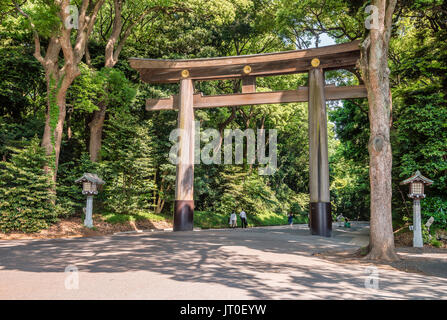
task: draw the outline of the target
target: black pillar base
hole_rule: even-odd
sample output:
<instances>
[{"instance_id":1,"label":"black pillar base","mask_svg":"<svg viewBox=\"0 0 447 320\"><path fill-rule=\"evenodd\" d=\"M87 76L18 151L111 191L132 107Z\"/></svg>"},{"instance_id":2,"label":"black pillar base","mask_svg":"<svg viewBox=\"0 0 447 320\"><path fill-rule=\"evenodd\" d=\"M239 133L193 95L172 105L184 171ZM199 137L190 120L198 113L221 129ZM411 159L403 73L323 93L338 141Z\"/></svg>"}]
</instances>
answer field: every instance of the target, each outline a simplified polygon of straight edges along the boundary
<instances>
[{"instance_id":1,"label":"black pillar base","mask_svg":"<svg viewBox=\"0 0 447 320\"><path fill-rule=\"evenodd\" d=\"M193 222L194 204L194 200L175 200L174 215L174 222L173 231L193 231Z\"/></svg>"},{"instance_id":2,"label":"black pillar base","mask_svg":"<svg viewBox=\"0 0 447 320\"><path fill-rule=\"evenodd\" d=\"M316 202L314 203L310 203L310 224L311 234L321 236L327 237L331 237L332 231L332 224L331 207L331 203L321 202Z\"/></svg>"}]
</instances>

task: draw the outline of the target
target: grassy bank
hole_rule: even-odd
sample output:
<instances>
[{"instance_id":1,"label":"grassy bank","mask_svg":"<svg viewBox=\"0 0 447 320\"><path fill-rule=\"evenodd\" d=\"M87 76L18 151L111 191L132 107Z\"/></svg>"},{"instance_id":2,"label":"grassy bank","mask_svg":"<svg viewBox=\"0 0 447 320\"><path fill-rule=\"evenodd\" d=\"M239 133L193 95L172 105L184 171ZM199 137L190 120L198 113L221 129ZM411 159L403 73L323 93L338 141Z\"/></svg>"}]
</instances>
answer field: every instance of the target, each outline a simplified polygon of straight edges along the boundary
<instances>
[{"instance_id":1,"label":"grassy bank","mask_svg":"<svg viewBox=\"0 0 447 320\"><path fill-rule=\"evenodd\" d=\"M202 229L219 228L226 228L229 226L228 221L230 214L220 214L215 212L203 211L194 211L194 226ZM110 223L126 223L132 221L140 221L144 220L157 221L161 221L165 220L172 221L172 216L162 215L146 212L141 212L141 213L134 215L107 213L103 213L104 220ZM287 225L287 217L285 214L271 213L266 213L254 216L248 214L247 217L249 227L264 226ZM294 217L294 223L306 223L306 221L301 217ZM238 215L238 227L241 223L239 216Z\"/></svg>"},{"instance_id":2,"label":"grassy bank","mask_svg":"<svg viewBox=\"0 0 447 320\"><path fill-rule=\"evenodd\" d=\"M216 228L227 228L229 225L229 214L221 214L213 212L203 211L194 211L194 226L199 227L203 229ZM267 213L254 216L248 214L247 217L249 227L263 226L286 225L287 223L287 217L285 214L271 213ZM304 219L300 219L297 217L294 218L294 223L305 223ZM238 216L238 226L240 226L241 222Z\"/></svg>"}]
</instances>

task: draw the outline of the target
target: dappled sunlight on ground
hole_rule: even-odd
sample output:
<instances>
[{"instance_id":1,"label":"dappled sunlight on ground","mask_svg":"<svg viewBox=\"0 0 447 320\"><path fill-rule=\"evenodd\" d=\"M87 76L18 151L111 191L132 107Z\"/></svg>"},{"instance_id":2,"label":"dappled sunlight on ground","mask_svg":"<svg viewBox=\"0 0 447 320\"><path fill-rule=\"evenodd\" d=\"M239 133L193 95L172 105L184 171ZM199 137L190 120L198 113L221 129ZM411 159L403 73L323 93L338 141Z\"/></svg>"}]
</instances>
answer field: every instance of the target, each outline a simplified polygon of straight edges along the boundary
<instances>
[{"instance_id":1,"label":"dappled sunlight on ground","mask_svg":"<svg viewBox=\"0 0 447 320\"><path fill-rule=\"evenodd\" d=\"M339 263L323 259L315 254L324 250L344 251L358 249L368 236L365 227L352 228L351 232L336 232L333 238L310 236L306 226L283 227L228 230L213 230L193 232L160 232L88 238L68 239L0 241L0 298L119 299L250 299L254 298L277 299L374 299L394 298L401 299L447 299L447 282L446 278L407 273L392 269L379 268L379 289L365 289L366 265ZM68 290L64 289L65 269L66 265L75 265L79 270L79 290Z\"/></svg>"}]
</instances>

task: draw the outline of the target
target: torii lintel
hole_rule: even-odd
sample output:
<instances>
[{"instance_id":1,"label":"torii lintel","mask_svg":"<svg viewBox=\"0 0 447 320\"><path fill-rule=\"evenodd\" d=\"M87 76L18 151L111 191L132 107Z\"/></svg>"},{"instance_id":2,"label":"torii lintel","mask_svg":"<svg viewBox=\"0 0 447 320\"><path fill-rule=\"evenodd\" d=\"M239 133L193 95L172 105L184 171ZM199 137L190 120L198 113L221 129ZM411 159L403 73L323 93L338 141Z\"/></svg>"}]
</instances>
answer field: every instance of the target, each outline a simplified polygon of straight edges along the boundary
<instances>
[{"instance_id":1,"label":"torii lintel","mask_svg":"<svg viewBox=\"0 0 447 320\"><path fill-rule=\"evenodd\" d=\"M311 62L315 58L319 59L319 67L325 70L344 69L354 69L360 56L359 41L311 49L287 51L282 52L228 57L173 60L143 59L135 58L129 59L130 66L140 72L141 80L150 83L175 83L185 78L196 80L216 80L242 78L248 76L260 77L309 72L313 67Z\"/></svg>"}]
</instances>

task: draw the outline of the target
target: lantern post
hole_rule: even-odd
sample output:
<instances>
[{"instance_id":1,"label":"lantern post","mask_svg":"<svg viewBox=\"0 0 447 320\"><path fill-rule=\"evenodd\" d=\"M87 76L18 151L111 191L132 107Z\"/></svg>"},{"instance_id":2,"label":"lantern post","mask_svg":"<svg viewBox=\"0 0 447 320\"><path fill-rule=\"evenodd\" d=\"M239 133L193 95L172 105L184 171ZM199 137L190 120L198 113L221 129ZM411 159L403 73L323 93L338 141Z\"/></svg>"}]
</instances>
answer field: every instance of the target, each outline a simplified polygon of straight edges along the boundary
<instances>
[{"instance_id":1,"label":"lantern post","mask_svg":"<svg viewBox=\"0 0 447 320\"><path fill-rule=\"evenodd\" d=\"M423 248L422 228L421 215L421 210L420 199L427 197L424 193L424 186L428 186L434 183L433 181L423 176L418 169L414 174L414 175L400 183L402 185L410 184L410 192L408 195L409 198L413 199L413 247Z\"/></svg>"},{"instance_id":2,"label":"lantern post","mask_svg":"<svg viewBox=\"0 0 447 320\"><path fill-rule=\"evenodd\" d=\"M103 185L105 182L95 174L89 173L83 173L85 174L74 182L78 183L82 183L83 189L81 194L87 195L86 209L85 216L84 225L89 228L93 227L92 211L93 209L93 195L98 194L98 185Z\"/></svg>"}]
</instances>

